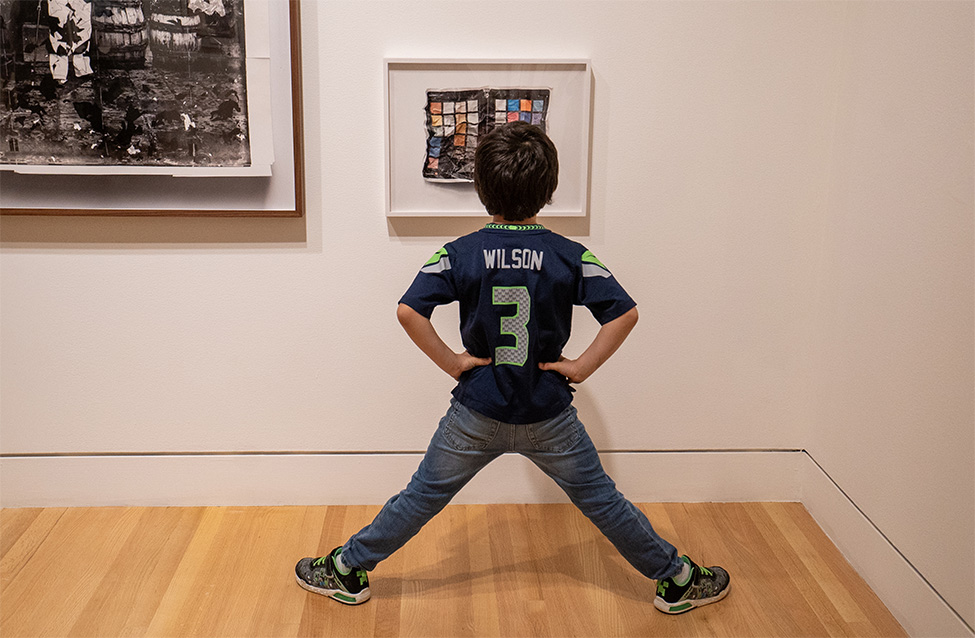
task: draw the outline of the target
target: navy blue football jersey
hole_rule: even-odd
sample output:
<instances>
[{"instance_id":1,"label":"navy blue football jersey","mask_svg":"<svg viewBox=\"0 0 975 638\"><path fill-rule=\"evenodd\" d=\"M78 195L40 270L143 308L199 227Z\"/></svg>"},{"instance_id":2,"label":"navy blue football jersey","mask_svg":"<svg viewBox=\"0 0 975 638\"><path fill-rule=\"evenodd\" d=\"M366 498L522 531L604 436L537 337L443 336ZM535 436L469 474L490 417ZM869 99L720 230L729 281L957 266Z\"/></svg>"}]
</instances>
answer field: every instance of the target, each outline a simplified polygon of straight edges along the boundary
<instances>
[{"instance_id":1,"label":"navy blue football jersey","mask_svg":"<svg viewBox=\"0 0 975 638\"><path fill-rule=\"evenodd\" d=\"M476 232L444 245L422 268L400 301L429 319L436 306L458 301L462 344L471 355L493 359L491 365L474 368L462 375L452 394L462 404L493 419L516 424L532 423L556 416L571 403L572 391L567 379L556 372L539 370L539 362L557 362L570 335L573 305L585 305L601 325L624 314L636 305L608 270L586 247L538 225L491 224Z\"/></svg>"}]
</instances>

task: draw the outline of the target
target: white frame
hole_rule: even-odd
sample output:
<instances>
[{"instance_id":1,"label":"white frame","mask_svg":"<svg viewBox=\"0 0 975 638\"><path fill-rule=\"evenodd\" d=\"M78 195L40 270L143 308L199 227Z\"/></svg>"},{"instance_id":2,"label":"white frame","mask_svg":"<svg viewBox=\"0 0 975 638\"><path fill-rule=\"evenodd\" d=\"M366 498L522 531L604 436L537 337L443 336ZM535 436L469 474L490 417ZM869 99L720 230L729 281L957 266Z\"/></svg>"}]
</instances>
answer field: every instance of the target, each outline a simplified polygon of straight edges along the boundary
<instances>
[{"instance_id":1,"label":"white frame","mask_svg":"<svg viewBox=\"0 0 975 638\"><path fill-rule=\"evenodd\" d=\"M270 31L257 58L269 79L270 95L273 159L270 176L226 177L212 176L41 174L0 171L0 215L69 215L128 216L300 217L304 215L304 179L299 0L258 0L267 14L265 21ZM248 56L248 68L252 67L251 50Z\"/></svg>"},{"instance_id":2,"label":"white frame","mask_svg":"<svg viewBox=\"0 0 975 638\"><path fill-rule=\"evenodd\" d=\"M470 183L440 183L423 179L422 172L426 141L424 118L426 91L431 89L514 88L548 88L552 90L547 119L547 131L558 149L560 165L559 186L550 205L543 210L547 217L584 217L589 213L591 149L591 112L592 90L590 61L586 59L552 60L504 60L385 59L384 63L386 215L390 217L459 217L482 216L486 214Z\"/></svg>"},{"instance_id":3,"label":"white frame","mask_svg":"<svg viewBox=\"0 0 975 638\"><path fill-rule=\"evenodd\" d=\"M241 177L270 177L274 156L272 132L271 97L269 0L243 0L245 16L244 26L246 47L246 63L243 68L246 89L247 120L250 162L245 166L225 166L217 167L182 165L69 164L32 164L0 163L0 170L29 175L160 175L170 177L199 177L218 176Z\"/></svg>"}]
</instances>

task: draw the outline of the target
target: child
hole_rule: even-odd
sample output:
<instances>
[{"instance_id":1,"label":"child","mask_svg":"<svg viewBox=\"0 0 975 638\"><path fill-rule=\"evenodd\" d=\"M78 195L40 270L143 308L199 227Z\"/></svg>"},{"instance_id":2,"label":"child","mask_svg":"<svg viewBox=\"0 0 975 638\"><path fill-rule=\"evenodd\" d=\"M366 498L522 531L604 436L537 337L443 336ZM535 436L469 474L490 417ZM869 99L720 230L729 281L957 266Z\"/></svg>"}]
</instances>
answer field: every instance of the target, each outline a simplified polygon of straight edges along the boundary
<instances>
[{"instance_id":1,"label":"child","mask_svg":"<svg viewBox=\"0 0 975 638\"><path fill-rule=\"evenodd\" d=\"M658 581L654 605L664 613L678 614L722 599L729 591L729 576L722 567L701 568L656 534L646 516L622 495L602 467L595 448L571 404L571 383L582 383L614 353L637 322L636 305L603 264L584 247L536 224L536 215L551 199L557 185L558 165L556 147L541 129L520 121L500 126L484 137L475 151L474 188L493 220L485 228L445 245L423 266L399 304L397 317L411 339L435 363L458 382L449 408L408 486L388 501L373 522L325 557L300 560L295 569L301 587L347 604L360 604L370 598L367 573L411 539L480 469L505 452L520 452L550 476L639 572ZM575 360L561 356L569 337L573 305L585 305L602 326L590 346ZM440 338L429 319L435 306L459 301L461 334L465 352L454 353Z\"/></svg>"}]
</instances>

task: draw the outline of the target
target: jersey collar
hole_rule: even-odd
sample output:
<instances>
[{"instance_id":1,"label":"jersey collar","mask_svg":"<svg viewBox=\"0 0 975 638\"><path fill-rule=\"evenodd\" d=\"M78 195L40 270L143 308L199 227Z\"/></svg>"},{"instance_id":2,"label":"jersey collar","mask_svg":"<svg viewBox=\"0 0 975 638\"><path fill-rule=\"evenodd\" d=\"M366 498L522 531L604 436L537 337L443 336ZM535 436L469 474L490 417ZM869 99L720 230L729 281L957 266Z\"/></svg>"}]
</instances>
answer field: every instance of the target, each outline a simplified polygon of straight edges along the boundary
<instances>
[{"instance_id":1,"label":"jersey collar","mask_svg":"<svg viewBox=\"0 0 975 638\"><path fill-rule=\"evenodd\" d=\"M540 224L525 225L521 224L501 224L490 222L485 227L485 229L494 230L528 231L537 230L544 230L544 226Z\"/></svg>"}]
</instances>

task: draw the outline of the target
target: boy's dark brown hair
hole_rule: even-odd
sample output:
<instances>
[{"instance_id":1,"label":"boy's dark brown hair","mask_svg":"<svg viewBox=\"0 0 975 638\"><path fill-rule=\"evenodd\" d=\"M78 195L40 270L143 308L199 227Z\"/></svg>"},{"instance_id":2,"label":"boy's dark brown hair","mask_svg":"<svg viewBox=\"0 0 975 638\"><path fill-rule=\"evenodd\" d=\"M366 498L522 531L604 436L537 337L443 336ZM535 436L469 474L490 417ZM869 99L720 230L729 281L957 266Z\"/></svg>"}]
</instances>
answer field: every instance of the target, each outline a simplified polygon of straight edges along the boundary
<instances>
[{"instance_id":1,"label":"boy's dark brown hair","mask_svg":"<svg viewBox=\"0 0 975 638\"><path fill-rule=\"evenodd\" d=\"M489 214L502 216L506 221L517 222L533 217L550 201L558 183L558 160L557 151L552 141L539 127L520 121L499 125L480 140L475 153L474 184L477 194Z\"/></svg>"}]
</instances>

